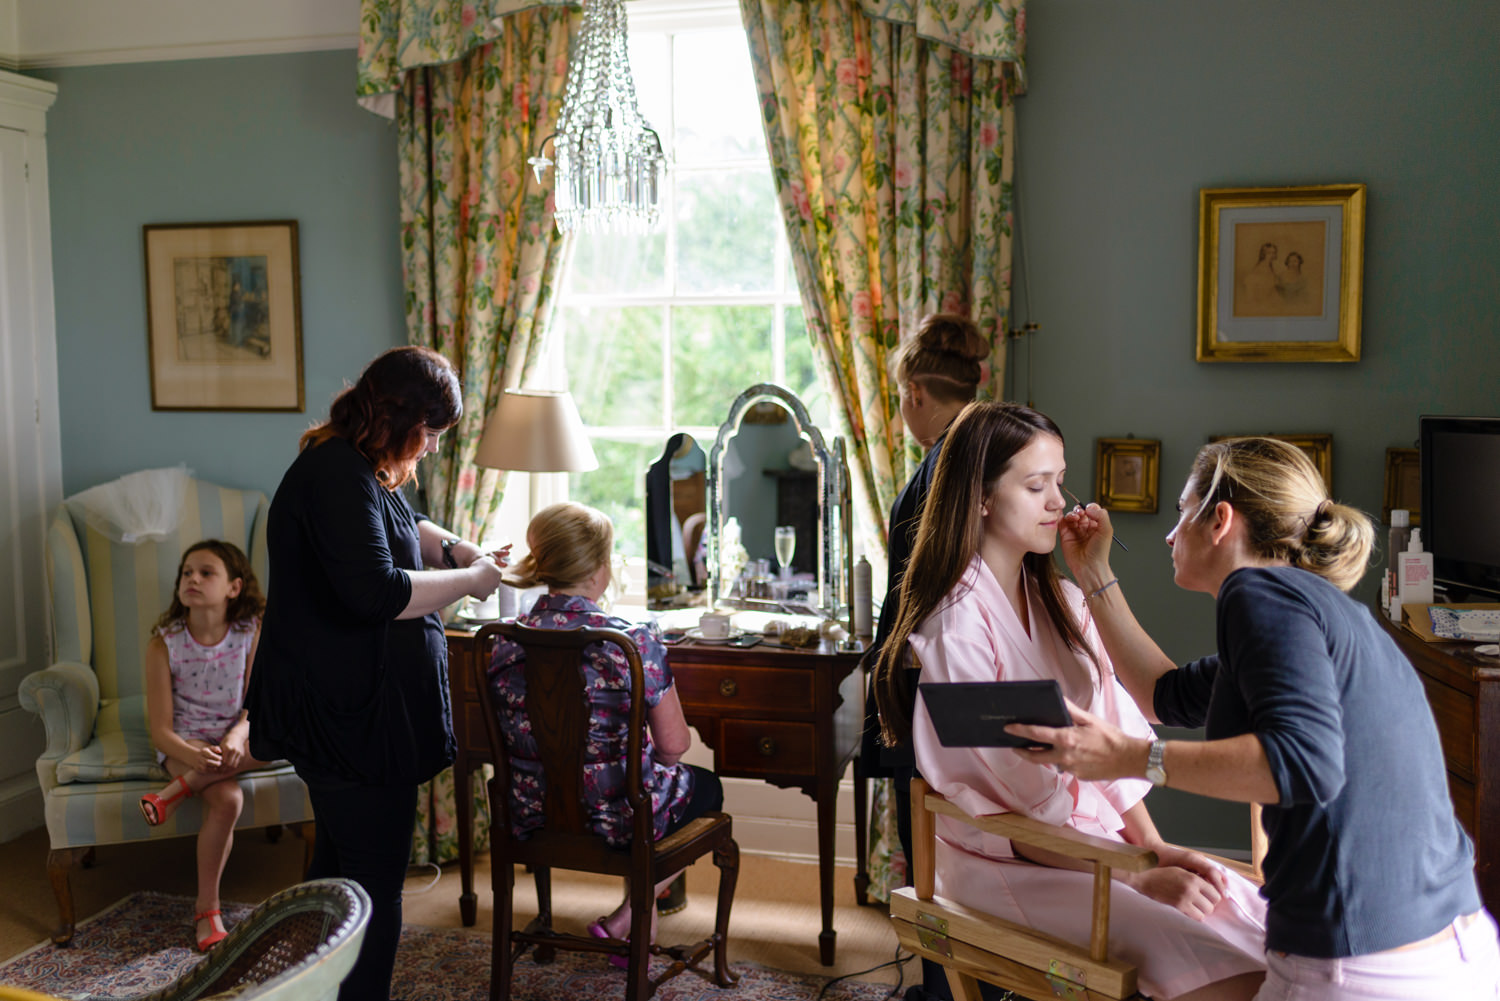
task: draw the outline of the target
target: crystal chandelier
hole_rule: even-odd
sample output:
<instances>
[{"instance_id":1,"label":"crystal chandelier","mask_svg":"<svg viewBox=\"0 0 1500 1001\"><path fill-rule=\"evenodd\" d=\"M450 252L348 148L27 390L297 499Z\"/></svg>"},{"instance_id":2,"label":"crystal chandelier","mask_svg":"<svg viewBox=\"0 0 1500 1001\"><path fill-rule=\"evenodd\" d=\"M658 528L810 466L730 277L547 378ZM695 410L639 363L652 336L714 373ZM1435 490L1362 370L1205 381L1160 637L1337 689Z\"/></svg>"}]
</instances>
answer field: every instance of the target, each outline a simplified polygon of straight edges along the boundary
<instances>
[{"instance_id":1,"label":"crystal chandelier","mask_svg":"<svg viewBox=\"0 0 1500 1001\"><path fill-rule=\"evenodd\" d=\"M658 134L648 126L638 110L628 57L626 17L622 0L584 0L582 26L570 59L563 104L556 132L542 141L537 154L529 160L540 183L547 168L556 163L555 220L560 232L645 232L654 226L659 217L660 186L667 164ZM543 153L548 141L552 141L554 161Z\"/></svg>"}]
</instances>

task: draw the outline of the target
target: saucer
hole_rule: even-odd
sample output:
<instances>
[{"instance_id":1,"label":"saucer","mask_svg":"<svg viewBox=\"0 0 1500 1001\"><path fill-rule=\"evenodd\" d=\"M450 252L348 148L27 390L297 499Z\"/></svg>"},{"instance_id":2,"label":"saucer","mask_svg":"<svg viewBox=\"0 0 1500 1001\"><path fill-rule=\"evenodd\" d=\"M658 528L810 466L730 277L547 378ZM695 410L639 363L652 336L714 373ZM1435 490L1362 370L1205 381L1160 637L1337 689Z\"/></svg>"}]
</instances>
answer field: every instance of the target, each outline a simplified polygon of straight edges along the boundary
<instances>
[{"instance_id":1,"label":"saucer","mask_svg":"<svg viewBox=\"0 0 1500 1001\"><path fill-rule=\"evenodd\" d=\"M724 645L744 635L746 631L732 626L728 636L715 638L707 637L702 634L701 628L695 626L686 630L686 636L693 641L710 645Z\"/></svg>"},{"instance_id":2,"label":"saucer","mask_svg":"<svg viewBox=\"0 0 1500 1001\"><path fill-rule=\"evenodd\" d=\"M488 623L500 621L501 616L476 615L468 609L461 609L456 613L455 618L464 621L474 623Z\"/></svg>"}]
</instances>

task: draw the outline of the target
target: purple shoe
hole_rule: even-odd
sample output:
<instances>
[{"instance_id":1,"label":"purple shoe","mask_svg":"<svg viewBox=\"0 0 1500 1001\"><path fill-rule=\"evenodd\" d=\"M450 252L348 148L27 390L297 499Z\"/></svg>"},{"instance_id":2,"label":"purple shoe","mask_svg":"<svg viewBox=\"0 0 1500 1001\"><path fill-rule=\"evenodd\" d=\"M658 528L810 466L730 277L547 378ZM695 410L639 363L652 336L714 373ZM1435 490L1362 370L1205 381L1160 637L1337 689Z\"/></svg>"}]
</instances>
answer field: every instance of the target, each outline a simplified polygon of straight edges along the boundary
<instances>
[{"instance_id":1,"label":"purple shoe","mask_svg":"<svg viewBox=\"0 0 1500 1001\"><path fill-rule=\"evenodd\" d=\"M603 939L613 939L602 925L602 918L598 921L590 923L585 927L589 934L596 938ZM620 970L628 970L629 966L628 957L612 954L607 956L608 963Z\"/></svg>"}]
</instances>

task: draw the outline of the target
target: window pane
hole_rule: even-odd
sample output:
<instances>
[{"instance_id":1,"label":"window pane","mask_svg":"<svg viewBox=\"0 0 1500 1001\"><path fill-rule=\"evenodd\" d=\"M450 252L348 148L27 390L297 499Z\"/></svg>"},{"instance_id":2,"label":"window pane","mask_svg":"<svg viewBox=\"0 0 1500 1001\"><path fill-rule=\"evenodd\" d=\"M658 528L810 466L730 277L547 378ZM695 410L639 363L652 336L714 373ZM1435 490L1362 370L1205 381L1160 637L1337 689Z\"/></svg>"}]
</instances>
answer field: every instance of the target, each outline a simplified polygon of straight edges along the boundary
<instances>
[{"instance_id":1,"label":"window pane","mask_svg":"<svg viewBox=\"0 0 1500 1001\"><path fill-rule=\"evenodd\" d=\"M667 34L630 30L628 41L628 47L632 78L637 98L637 106L648 126L658 132L665 148L669 148L671 127L670 116L672 99L669 66L670 43Z\"/></svg>"},{"instance_id":2,"label":"window pane","mask_svg":"<svg viewBox=\"0 0 1500 1001\"><path fill-rule=\"evenodd\" d=\"M569 494L576 501L596 508L608 515L615 524L615 552L642 559L645 555L644 481L647 468L661 453L665 439L647 443L612 440L595 436L591 441L600 464L597 470L570 475Z\"/></svg>"},{"instance_id":3,"label":"window pane","mask_svg":"<svg viewBox=\"0 0 1500 1001\"><path fill-rule=\"evenodd\" d=\"M832 436L838 433L837 426L831 417L830 400L825 381L820 377L821 362L815 360L815 353L808 338L802 306L785 307L785 364L787 385L806 405L811 420L824 434L830 446Z\"/></svg>"},{"instance_id":4,"label":"window pane","mask_svg":"<svg viewBox=\"0 0 1500 1001\"><path fill-rule=\"evenodd\" d=\"M569 384L584 423L589 426L660 426L663 418L665 394L662 359L662 312L660 307L561 307L556 310L556 321L569 375Z\"/></svg>"},{"instance_id":5,"label":"window pane","mask_svg":"<svg viewBox=\"0 0 1500 1001\"><path fill-rule=\"evenodd\" d=\"M666 292L665 255L666 237L664 225L659 224L658 231L646 234L576 233L572 259L566 271L562 295L659 295ZM663 212L669 211L668 194L664 192Z\"/></svg>"},{"instance_id":6,"label":"window pane","mask_svg":"<svg viewBox=\"0 0 1500 1001\"><path fill-rule=\"evenodd\" d=\"M767 154L759 102L744 31L737 29L678 34L674 48L675 75L679 85L675 92L676 126L675 153L678 163L694 163L709 159L765 158Z\"/></svg>"},{"instance_id":7,"label":"window pane","mask_svg":"<svg viewBox=\"0 0 1500 1001\"><path fill-rule=\"evenodd\" d=\"M756 383L770 380L773 373L771 343L773 307L761 306L734 307L678 307L673 309L673 337L672 350L674 377L673 426L719 425L726 419L731 404L739 393Z\"/></svg>"},{"instance_id":8,"label":"window pane","mask_svg":"<svg viewBox=\"0 0 1500 1001\"><path fill-rule=\"evenodd\" d=\"M706 173L677 173L675 210L678 228L677 290L682 295L774 291L774 243L779 220L769 168Z\"/></svg>"}]
</instances>

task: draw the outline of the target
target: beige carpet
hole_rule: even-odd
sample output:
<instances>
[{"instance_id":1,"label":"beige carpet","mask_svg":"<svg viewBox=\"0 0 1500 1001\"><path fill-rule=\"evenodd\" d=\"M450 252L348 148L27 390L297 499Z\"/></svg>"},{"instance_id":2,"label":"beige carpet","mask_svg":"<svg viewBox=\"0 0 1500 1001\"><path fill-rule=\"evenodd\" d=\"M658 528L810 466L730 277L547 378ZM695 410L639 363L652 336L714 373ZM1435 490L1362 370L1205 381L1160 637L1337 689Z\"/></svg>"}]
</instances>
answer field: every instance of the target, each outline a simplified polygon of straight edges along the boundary
<instances>
[{"instance_id":1,"label":"beige carpet","mask_svg":"<svg viewBox=\"0 0 1500 1001\"><path fill-rule=\"evenodd\" d=\"M882 909L854 905L852 868L836 870L834 928L838 932L836 965L824 968L818 961L817 935L820 929L816 866L745 855L742 860L731 924L731 960L755 962L778 969L827 976L857 973L892 959L897 943ZM72 881L76 915L82 920L136 890L151 889L174 894L194 894L191 838L164 842L99 848L94 868L75 870ZM47 838L39 828L0 847L0 959L9 958L48 938L56 922L56 907L46 872ZM254 903L299 879L303 844L288 833L274 846L258 831L238 837L222 885L224 899ZM434 885L432 871L416 870L406 886L405 921L435 927L461 927L457 902L461 884L456 866L446 866ZM615 907L623 893L618 881L559 873L554 879L554 912L560 924L574 923L578 927ZM689 907L662 920L659 938L665 942L695 939L712 927L717 870L706 860L689 870ZM478 929L488 928L491 914L488 861L476 864L475 883L479 901ZM535 895L530 879L518 873L515 900L520 920L535 913ZM895 984L897 975L888 967L863 978Z\"/></svg>"}]
</instances>

